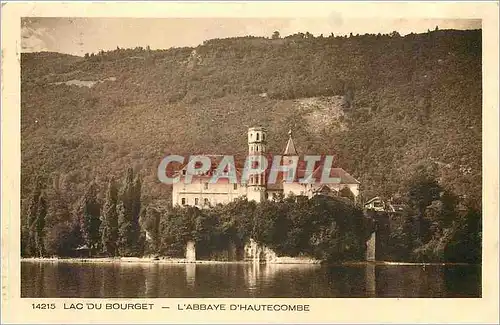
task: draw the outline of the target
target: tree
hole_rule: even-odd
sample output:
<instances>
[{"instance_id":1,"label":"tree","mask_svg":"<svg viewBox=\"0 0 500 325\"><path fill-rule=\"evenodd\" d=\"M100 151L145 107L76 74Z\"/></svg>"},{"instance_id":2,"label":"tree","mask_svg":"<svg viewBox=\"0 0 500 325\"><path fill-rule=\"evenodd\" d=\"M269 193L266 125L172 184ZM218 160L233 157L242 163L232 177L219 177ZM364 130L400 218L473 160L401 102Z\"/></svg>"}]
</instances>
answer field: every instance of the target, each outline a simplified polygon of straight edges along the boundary
<instances>
[{"instance_id":1,"label":"tree","mask_svg":"<svg viewBox=\"0 0 500 325\"><path fill-rule=\"evenodd\" d=\"M45 254L44 242L45 232L45 226L47 211L47 202L44 193L42 193L39 198L37 216L34 227L35 233L35 241L36 253L38 257L43 257Z\"/></svg>"},{"instance_id":2,"label":"tree","mask_svg":"<svg viewBox=\"0 0 500 325\"><path fill-rule=\"evenodd\" d=\"M80 246L81 246L82 242L80 227L78 222L68 221L70 222L63 222L55 224L51 228L47 230L47 233L45 237L45 245L46 253L50 255L63 256L71 256L74 250Z\"/></svg>"},{"instance_id":3,"label":"tree","mask_svg":"<svg viewBox=\"0 0 500 325\"><path fill-rule=\"evenodd\" d=\"M449 190L445 190L440 199L442 206L440 218L440 223L443 228L449 227L453 222L457 215L457 206L459 201L457 196Z\"/></svg>"},{"instance_id":4,"label":"tree","mask_svg":"<svg viewBox=\"0 0 500 325\"><path fill-rule=\"evenodd\" d=\"M108 255L112 256L116 256L118 253L117 247L118 241L118 215L117 211L118 191L115 183L113 178L111 178L108 183L108 188L105 201L103 213L103 218L101 228L102 238L102 242L104 249Z\"/></svg>"},{"instance_id":5,"label":"tree","mask_svg":"<svg viewBox=\"0 0 500 325\"><path fill-rule=\"evenodd\" d=\"M299 255L301 253L311 253L309 241L313 232L313 225L311 221L313 220L313 212L311 208L311 202L309 199L302 197L297 197L292 201L288 200L284 203L288 205L287 212L287 217L289 221L288 227L286 230L286 236L282 247L287 250L288 255L295 256Z\"/></svg>"},{"instance_id":6,"label":"tree","mask_svg":"<svg viewBox=\"0 0 500 325\"><path fill-rule=\"evenodd\" d=\"M282 243L285 239L288 227L287 212L286 210L287 206L281 202L269 201L264 201L257 204L254 216L254 224L252 238L257 241L279 251L283 251Z\"/></svg>"},{"instance_id":7,"label":"tree","mask_svg":"<svg viewBox=\"0 0 500 325\"><path fill-rule=\"evenodd\" d=\"M140 225L139 221L141 205L141 181L139 175L134 179L133 171L130 167L127 172L123 186L121 191L118 212L119 236L119 250L121 255L130 256L136 256L140 255L142 250L141 239L142 239Z\"/></svg>"},{"instance_id":8,"label":"tree","mask_svg":"<svg viewBox=\"0 0 500 325\"><path fill-rule=\"evenodd\" d=\"M390 33L390 37L394 38L398 38L402 36L396 31L394 31Z\"/></svg>"},{"instance_id":9,"label":"tree","mask_svg":"<svg viewBox=\"0 0 500 325\"><path fill-rule=\"evenodd\" d=\"M349 81L344 84L344 96L342 106L344 108L353 108L354 98L354 83L351 81Z\"/></svg>"},{"instance_id":10,"label":"tree","mask_svg":"<svg viewBox=\"0 0 500 325\"><path fill-rule=\"evenodd\" d=\"M434 201L439 199L442 191L442 188L437 181L435 175L427 170L426 170L424 166L418 166L408 183L407 194L410 206L416 211L418 220L417 225L417 238L422 240L423 232L423 228L422 230L424 216L426 208Z\"/></svg>"},{"instance_id":11,"label":"tree","mask_svg":"<svg viewBox=\"0 0 500 325\"><path fill-rule=\"evenodd\" d=\"M70 256L75 249L82 244L81 239L81 234L77 235L73 234L74 216L70 211L68 194L63 190L61 190L60 181L59 177L57 175L53 180L53 186L50 188L44 191L47 195L48 207L46 221L44 243L45 253L50 256L54 255L61 256Z\"/></svg>"},{"instance_id":12,"label":"tree","mask_svg":"<svg viewBox=\"0 0 500 325\"><path fill-rule=\"evenodd\" d=\"M25 248L25 255L32 256L37 254L36 243L35 239L36 235L35 226L34 226L39 214L39 208L40 198L42 190L42 180L38 174L35 178L33 191L28 209L28 213L27 222L24 228Z\"/></svg>"},{"instance_id":13,"label":"tree","mask_svg":"<svg viewBox=\"0 0 500 325\"><path fill-rule=\"evenodd\" d=\"M134 223L138 224L139 226L139 220L141 208L141 205L142 207L141 201L142 181L141 180L140 175L136 175L135 179L134 180L133 190L132 201L132 212Z\"/></svg>"},{"instance_id":14,"label":"tree","mask_svg":"<svg viewBox=\"0 0 500 325\"><path fill-rule=\"evenodd\" d=\"M272 39L278 39L280 38L280 34L279 31L274 31L274 33L272 35Z\"/></svg>"},{"instance_id":15,"label":"tree","mask_svg":"<svg viewBox=\"0 0 500 325\"><path fill-rule=\"evenodd\" d=\"M160 248L160 239L161 235L160 230L160 226L161 216L167 212L163 211L160 207L153 206L149 206L143 210L143 216L141 216L141 226L147 233L147 244L145 248L146 253L150 253L159 254Z\"/></svg>"},{"instance_id":16,"label":"tree","mask_svg":"<svg viewBox=\"0 0 500 325\"><path fill-rule=\"evenodd\" d=\"M160 252L165 255L176 257L183 257L185 252L185 246L188 241L194 239L193 236L194 221L193 219L197 214L199 210L195 207L184 207L177 206L169 208L164 216L160 221Z\"/></svg>"},{"instance_id":17,"label":"tree","mask_svg":"<svg viewBox=\"0 0 500 325\"><path fill-rule=\"evenodd\" d=\"M91 182L87 189L82 201L82 206L81 210L82 212L81 227L82 235L84 242L87 246L89 250L89 255L92 256L100 247L101 242L100 229L100 205L97 200L97 185L95 182Z\"/></svg>"},{"instance_id":18,"label":"tree","mask_svg":"<svg viewBox=\"0 0 500 325\"><path fill-rule=\"evenodd\" d=\"M434 201L439 199L442 188L437 181L434 175L430 173L424 169L420 167L411 178L409 181L408 192L408 196L410 205L416 210L419 215L423 215L427 207Z\"/></svg>"}]
</instances>

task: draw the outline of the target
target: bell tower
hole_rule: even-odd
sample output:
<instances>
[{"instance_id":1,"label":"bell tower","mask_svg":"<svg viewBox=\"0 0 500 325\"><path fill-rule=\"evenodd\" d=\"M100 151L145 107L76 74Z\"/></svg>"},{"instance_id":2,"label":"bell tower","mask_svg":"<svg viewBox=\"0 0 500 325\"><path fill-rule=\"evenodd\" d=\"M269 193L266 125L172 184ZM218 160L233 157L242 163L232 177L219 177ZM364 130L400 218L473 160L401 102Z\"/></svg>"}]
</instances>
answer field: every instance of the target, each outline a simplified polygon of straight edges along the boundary
<instances>
[{"instance_id":1,"label":"bell tower","mask_svg":"<svg viewBox=\"0 0 500 325\"><path fill-rule=\"evenodd\" d=\"M267 130L262 127L252 127L248 129L248 156L259 156L265 159L265 155L267 148ZM254 200L258 202L265 200L266 188L266 172L258 175L250 175L247 184L248 188L247 195L248 200Z\"/></svg>"},{"instance_id":2,"label":"bell tower","mask_svg":"<svg viewBox=\"0 0 500 325\"><path fill-rule=\"evenodd\" d=\"M262 155L266 152L267 148L267 130L262 127L252 127L248 129L248 137L249 155Z\"/></svg>"}]
</instances>

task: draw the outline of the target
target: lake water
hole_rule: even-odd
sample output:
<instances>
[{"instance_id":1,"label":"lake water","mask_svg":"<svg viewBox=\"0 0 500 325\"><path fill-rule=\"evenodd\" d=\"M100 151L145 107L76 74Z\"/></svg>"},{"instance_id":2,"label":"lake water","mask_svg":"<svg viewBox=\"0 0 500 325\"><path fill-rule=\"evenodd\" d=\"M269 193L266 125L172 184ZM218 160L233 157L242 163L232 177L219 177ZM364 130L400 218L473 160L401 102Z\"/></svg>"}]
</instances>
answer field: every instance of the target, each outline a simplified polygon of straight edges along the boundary
<instances>
[{"instance_id":1,"label":"lake water","mask_svg":"<svg viewBox=\"0 0 500 325\"><path fill-rule=\"evenodd\" d=\"M424 267L417 265L366 265L344 266L301 265L215 264L107 263L78 263L43 261L21 261L21 297L100 298L125 298L212 297L226 298L235 297L276 297L332 297L344 298L349 297L481 297L481 266L433 265Z\"/></svg>"}]
</instances>

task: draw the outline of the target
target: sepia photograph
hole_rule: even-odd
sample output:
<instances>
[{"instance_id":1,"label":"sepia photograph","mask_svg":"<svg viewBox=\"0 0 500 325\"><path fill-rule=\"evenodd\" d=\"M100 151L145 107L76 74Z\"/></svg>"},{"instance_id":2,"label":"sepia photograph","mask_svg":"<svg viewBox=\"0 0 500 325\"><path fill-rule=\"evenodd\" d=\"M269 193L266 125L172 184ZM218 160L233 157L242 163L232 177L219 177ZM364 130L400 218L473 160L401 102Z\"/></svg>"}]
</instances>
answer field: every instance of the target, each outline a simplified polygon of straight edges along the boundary
<instances>
[{"instance_id":1,"label":"sepia photograph","mask_svg":"<svg viewBox=\"0 0 500 325\"><path fill-rule=\"evenodd\" d=\"M129 2L18 3L2 2L2 100L1 104L2 288L1 322L6 324L171 323L301 323L499 323L498 116L498 2L397 2Z\"/></svg>"},{"instance_id":2,"label":"sepia photograph","mask_svg":"<svg viewBox=\"0 0 500 325\"><path fill-rule=\"evenodd\" d=\"M334 14L324 18L228 18L21 17L20 89L21 165L20 213L21 298L478 298L482 296L482 27L481 19L347 19Z\"/></svg>"}]
</instances>

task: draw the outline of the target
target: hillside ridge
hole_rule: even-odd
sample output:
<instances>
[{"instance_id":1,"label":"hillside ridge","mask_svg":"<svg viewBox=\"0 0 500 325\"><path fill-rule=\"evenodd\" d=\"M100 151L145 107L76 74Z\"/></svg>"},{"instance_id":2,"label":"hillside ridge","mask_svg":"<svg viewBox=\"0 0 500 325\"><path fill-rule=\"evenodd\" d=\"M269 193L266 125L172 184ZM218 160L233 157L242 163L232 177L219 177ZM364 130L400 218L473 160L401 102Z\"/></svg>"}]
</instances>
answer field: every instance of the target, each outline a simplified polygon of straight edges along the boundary
<instances>
[{"instance_id":1,"label":"hillside ridge","mask_svg":"<svg viewBox=\"0 0 500 325\"><path fill-rule=\"evenodd\" d=\"M53 53L23 53L21 57L21 112L22 198L29 194L35 174L41 171L60 181L64 189L75 198L81 195L87 182L95 178L119 177L131 165L144 176L144 200L168 200L170 189L156 179L156 170L159 162L168 152L186 155L200 152L245 154L246 150L246 127L261 125L269 128L269 150L278 154L285 146L288 129L293 128L297 148L304 154L335 154L336 163L362 182L362 197L389 196L401 191L406 180L417 165L425 164L434 169L443 185L479 204L481 193L481 78L481 30L463 31L439 30L421 34L364 35L348 37L312 37L302 33L275 40L252 37L210 40L194 48L174 48L166 50L120 49L80 57Z\"/></svg>"}]
</instances>

